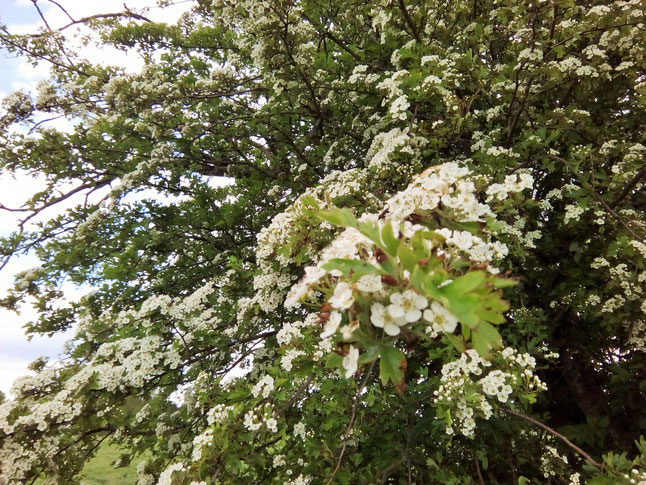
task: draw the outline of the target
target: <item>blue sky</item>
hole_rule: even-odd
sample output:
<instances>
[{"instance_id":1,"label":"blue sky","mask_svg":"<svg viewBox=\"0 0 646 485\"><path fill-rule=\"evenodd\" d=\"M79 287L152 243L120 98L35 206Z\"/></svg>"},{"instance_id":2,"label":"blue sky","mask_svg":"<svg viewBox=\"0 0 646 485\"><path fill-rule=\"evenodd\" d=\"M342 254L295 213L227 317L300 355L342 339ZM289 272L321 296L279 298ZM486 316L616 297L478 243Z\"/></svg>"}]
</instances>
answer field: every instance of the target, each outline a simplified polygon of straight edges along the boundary
<instances>
[{"instance_id":1,"label":"blue sky","mask_svg":"<svg viewBox=\"0 0 646 485\"><path fill-rule=\"evenodd\" d=\"M21 326L36 315L29 306L23 306L21 316L0 309L0 390L8 395L12 381L28 372L27 365L42 355L54 360L62 351L64 342L70 339L73 333L52 337L35 337L28 342ZM39 81L47 78L48 67L43 64L36 67L0 49L0 99L18 89L32 90ZM0 0L0 24L7 26L10 32L23 33L36 31L41 21L31 0ZM40 185L37 179L21 174L16 178L0 172L0 202L8 207L20 207L27 197L38 190ZM98 13L118 12L123 10L123 0L103 0L99 2L84 0L57 0L75 19ZM116 51L99 50L95 47L88 47L81 53L91 59L99 58L110 64L123 66L135 72L140 64L137 56ZM15 274L38 265L38 260L32 255L26 255L14 260L0 272L0 295L4 295L12 283ZM151 20L171 22L191 6L192 2L188 1L162 12L154 8L146 14ZM68 20L56 6L46 0L39 0L38 4L53 28L64 25ZM17 226L16 213L0 211L0 235L5 235L15 230ZM149 5L155 5L155 0L130 0L125 3L133 10ZM85 292L69 286L63 288L71 298L79 297ZM47 216L56 215L50 211ZM64 128L64 123L56 126Z\"/></svg>"}]
</instances>

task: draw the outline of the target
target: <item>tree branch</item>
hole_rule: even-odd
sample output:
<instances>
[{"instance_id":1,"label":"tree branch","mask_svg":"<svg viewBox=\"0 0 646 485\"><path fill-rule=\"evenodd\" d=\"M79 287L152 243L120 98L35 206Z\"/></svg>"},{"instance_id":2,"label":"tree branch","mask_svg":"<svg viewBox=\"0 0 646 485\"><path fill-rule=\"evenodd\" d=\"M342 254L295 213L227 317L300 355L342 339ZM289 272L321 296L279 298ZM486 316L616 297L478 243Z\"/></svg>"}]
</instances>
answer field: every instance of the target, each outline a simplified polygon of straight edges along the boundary
<instances>
[{"instance_id":1,"label":"tree branch","mask_svg":"<svg viewBox=\"0 0 646 485\"><path fill-rule=\"evenodd\" d=\"M279 410L277 411L277 415L283 415L293 406L300 396L304 390L306 390L312 382L315 376L310 376L296 391L288 403Z\"/></svg>"},{"instance_id":2,"label":"tree branch","mask_svg":"<svg viewBox=\"0 0 646 485\"><path fill-rule=\"evenodd\" d=\"M585 189L592 193L597 200L608 213L617 219L622 226L637 240L642 240L643 238L639 237L625 222L620 215L615 212L596 191L588 182L584 180L578 172L568 161L560 157L548 153L546 156L551 159L563 163L572 173L578 180Z\"/></svg>"},{"instance_id":3,"label":"tree branch","mask_svg":"<svg viewBox=\"0 0 646 485\"><path fill-rule=\"evenodd\" d=\"M48 2L53 4L57 6L70 20L71 21L73 22L74 20L71 16L66 10L66 9L62 7L59 3L54 0L48 0Z\"/></svg>"},{"instance_id":4,"label":"tree branch","mask_svg":"<svg viewBox=\"0 0 646 485\"><path fill-rule=\"evenodd\" d=\"M131 18L144 21L149 23L153 23L150 19L129 10L124 12L100 14L93 15L74 20L56 29L51 29L45 20L43 20L50 31L61 32L75 25L84 24L92 20L115 18ZM45 33L39 34L30 34L29 38L37 38L44 37ZM36 5L36 0L31 1Z\"/></svg>"},{"instance_id":5,"label":"tree branch","mask_svg":"<svg viewBox=\"0 0 646 485\"><path fill-rule=\"evenodd\" d=\"M43 13L38 5L38 0L31 0L38 13L40 17L43 21L48 30L52 30Z\"/></svg>"},{"instance_id":6,"label":"tree branch","mask_svg":"<svg viewBox=\"0 0 646 485\"><path fill-rule=\"evenodd\" d=\"M605 465L596 461L588 454L580 448L572 443L569 439L552 428L531 417L508 408L504 411L521 418L540 427L559 439L582 456L594 466L600 469L606 469Z\"/></svg>"},{"instance_id":7,"label":"tree branch","mask_svg":"<svg viewBox=\"0 0 646 485\"><path fill-rule=\"evenodd\" d=\"M415 24L409 14L406 6L404 0L398 0L399 7L406 22L410 29L413 36L417 42L420 42L420 37L419 32Z\"/></svg>"},{"instance_id":8,"label":"tree branch","mask_svg":"<svg viewBox=\"0 0 646 485\"><path fill-rule=\"evenodd\" d=\"M480 485L485 485L485 483L483 477L481 473L478 457L474 455L474 462L477 475Z\"/></svg>"},{"instance_id":9,"label":"tree branch","mask_svg":"<svg viewBox=\"0 0 646 485\"><path fill-rule=\"evenodd\" d=\"M640 170L630 182L624 186L624 187L617 196L608 206L612 209L614 209L630 192L637 184L646 174L646 166Z\"/></svg>"},{"instance_id":10,"label":"tree branch","mask_svg":"<svg viewBox=\"0 0 646 485\"><path fill-rule=\"evenodd\" d=\"M334 478L340 468L341 464L347 445L347 439L353 426L361 392L366 385L369 378L376 363L377 360L373 361L364 378L355 396L351 417L343 437L343 445L334 470L325 485L330 485Z\"/></svg>"}]
</instances>

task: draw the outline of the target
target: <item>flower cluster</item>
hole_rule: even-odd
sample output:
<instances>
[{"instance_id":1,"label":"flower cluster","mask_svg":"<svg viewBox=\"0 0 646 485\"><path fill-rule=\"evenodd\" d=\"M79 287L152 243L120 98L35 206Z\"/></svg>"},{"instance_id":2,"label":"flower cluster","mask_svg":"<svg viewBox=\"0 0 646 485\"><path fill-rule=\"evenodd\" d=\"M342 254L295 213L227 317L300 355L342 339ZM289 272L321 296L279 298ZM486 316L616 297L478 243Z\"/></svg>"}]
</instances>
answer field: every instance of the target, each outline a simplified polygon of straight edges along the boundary
<instances>
[{"instance_id":1,"label":"flower cluster","mask_svg":"<svg viewBox=\"0 0 646 485\"><path fill-rule=\"evenodd\" d=\"M207 417L207 422L211 425L218 424L222 423L230 417L234 411L234 407L230 405L218 404L209 410Z\"/></svg>"},{"instance_id":2,"label":"flower cluster","mask_svg":"<svg viewBox=\"0 0 646 485\"><path fill-rule=\"evenodd\" d=\"M357 340L378 337L380 329L387 338L396 338L403 332L421 332L433 338L455 332L461 319L453 311L462 309L457 292L461 291L463 271L453 269L477 264L482 265L493 275L499 271L489 263L505 256L508 248L498 241L492 241L486 233L475 233L436 225L434 214L440 214L450 222L483 222L496 217L488 206L480 201L469 170L455 163L446 163L422 173L404 190L386 201L381 214L365 214L357 220L346 212L331 212L326 220L347 227L322 251L317 266L308 266L302 279L292 287L285 301L286 308L298 307L305 300L322 306L320 339L330 338L347 343L341 364L347 378L357 372L360 349L365 346ZM280 342L293 343L291 336L302 335L301 328L288 323L279 332ZM521 176L518 180L509 178L509 192L526 189L532 178ZM484 288L486 277L479 274L466 289ZM302 350L296 349L285 354L289 370L293 357L304 355ZM502 317L496 317L495 323L502 323Z\"/></svg>"},{"instance_id":3,"label":"flower cluster","mask_svg":"<svg viewBox=\"0 0 646 485\"><path fill-rule=\"evenodd\" d=\"M308 189L300 196L283 212L274 217L269 226L262 229L257 236L256 256L260 270L254 279L255 296L250 301L250 305L257 304L264 312L271 312L278 307L292 281L288 268L296 261L314 261L318 256L318 251L330 240L328 228L318 226L312 218L311 209L324 203L325 198L337 203L361 201L366 207L375 206L377 202L368 189L368 172L355 169L345 171L333 171L325 177L315 186Z\"/></svg>"},{"instance_id":4,"label":"flower cluster","mask_svg":"<svg viewBox=\"0 0 646 485\"><path fill-rule=\"evenodd\" d=\"M503 200L511 193L516 193L521 192L526 189L532 189L534 181L530 173L519 173L517 174L509 175L505 177L504 183L500 184L492 184L486 189L487 201L488 202L494 199Z\"/></svg>"},{"instance_id":5,"label":"flower cluster","mask_svg":"<svg viewBox=\"0 0 646 485\"><path fill-rule=\"evenodd\" d=\"M459 359L444 365L442 369L441 385L434 393L434 402L438 408L438 415L446 424L446 433L450 435L457 431L467 437L475 436L476 418L487 420L494 414L495 409L508 402L513 403L512 396L522 396L528 400L533 399L533 394L546 389L545 385L534 373L537 361L527 353L520 353L508 347L496 353L491 361L485 360L473 349L467 350Z\"/></svg>"},{"instance_id":6,"label":"flower cluster","mask_svg":"<svg viewBox=\"0 0 646 485\"><path fill-rule=\"evenodd\" d=\"M269 396L274 389L274 379L270 375L266 375L252 387L251 392L254 397L258 397L260 395L265 398Z\"/></svg>"},{"instance_id":7,"label":"flower cluster","mask_svg":"<svg viewBox=\"0 0 646 485\"><path fill-rule=\"evenodd\" d=\"M646 485L646 472L642 471L641 473L637 468L632 468L630 475L625 473L624 478L632 485Z\"/></svg>"},{"instance_id":8,"label":"flower cluster","mask_svg":"<svg viewBox=\"0 0 646 485\"><path fill-rule=\"evenodd\" d=\"M278 422L274 416L272 406L266 405L262 410L250 410L245 413L243 423L244 428L250 431L259 431L264 424L268 431L275 433L278 431Z\"/></svg>"},{"instance_id":9,"label":"flower cluster","mask_svg":"<svg viewBox=\"0 0 646 485\"><path fill-rule=\"evenodd\" d=\"M568 459L566 455L561 455L555 447L550 445L544 445L543 453L540 459L540 463L543 476L547 479L554 476L561 475L563 470L568 464Z\"/></svg>"}]
</instances>

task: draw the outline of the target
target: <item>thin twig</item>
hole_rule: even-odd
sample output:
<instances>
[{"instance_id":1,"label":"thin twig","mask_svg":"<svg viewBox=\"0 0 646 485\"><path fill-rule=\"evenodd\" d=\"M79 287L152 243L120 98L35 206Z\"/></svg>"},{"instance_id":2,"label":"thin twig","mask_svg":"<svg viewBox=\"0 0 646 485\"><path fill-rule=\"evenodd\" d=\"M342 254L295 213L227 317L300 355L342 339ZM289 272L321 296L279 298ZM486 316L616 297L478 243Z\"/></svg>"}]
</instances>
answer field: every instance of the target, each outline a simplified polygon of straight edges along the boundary
<instances>
[{"instance_id":1,"label":"thin twig","mask_svg":"<svg viewBox=\"0 0 646 485\"><path fill-rule=\"evenodd\" d=\"M600 469L606 469L605 465L594 460L590 455L574 444L567 438L552 428L531 417L507 408L506 412L526 420L540 427L548 432L558 438L582 456L594 466Z\"/></svg>"},{"instance_id":2,"label":"thin twig","mask_svg":"<svg viewBox=\"0 0 646 485\"><path fill-rule=\"evenodd\" d=\"M548 158L563 163L576 177L583 187L591 193L608 213L617 219L622 226L637 240L642 240L643 238L638 236L625 222L618 213L615 212L596 191L590 184L588 184L573 166L566 160L558 156L550 154L546 154Z\"/></svg>"},{"instance_id":3,"label":"thin twig","mask_svg":"<svg viewBox=\"0 0 646 485\"><path fill-rule=\"evenodd\" d=\"M417 27L410 16L406 6L404 0L399 0L399 7L405 20L411 31L413 36L417 42L420 42L420 36Z\"/></svg>"},{"instance_id":4,"label":"thin twig","mask_svg":"<svg viewBox=\"0 0 646 485\"><path fill-rule=\"evenodd\" d=\"M340 39L330 32L322 25L318 25L314 22L304 13L303 13L301 17L309 22L323 34L323 35L331 40L341 48L353 57L356 61L361 61L361 57L349 47Z\"/></svg>"},{"instance_id":5,"label":"thin twig","mask_svg":"<svg viewBox=\"0 0 646 485\"><path fill-rule=\"evenodd\" d=\"M59 3L54 0L48 0L48 2L53 4L57 6L70 20L70 21L74 22L74 20L70 15Z\"/></svg>"},{"instance_id":6,"label":"thin twig","mask_svg":"<svg viewBox=\"0 0 646 485\"><path fill-rule=\"evenodd\" d=\"M3 210L11 212L30 212L31 210L32 209L22 208L11 208L7 207L0 203L0 210Z\"/></svg>"},{"instance_id":7,"label":"thin twig","mask_svg":"<svg viewBox=\"0 0 646 485\"><path fill-rule=\"evenodd\" d=\"M475 454L474 456L474 462L477 474L478 480L481 485L485 485L485 483L480 469L478 457Z\"/></svg>"},{"instance_id":8,"label":"thin twig","mask_svg":"<svg viewBox=\"0 0 646 485\"><path fill-rule=\"evenodd\" d=\"M392 463L381 472L382 482L382 483L385 482L386 478L389 476L390 472L399 466L403 463L404 463L404 458L401 458Z\"/></svg>"},{"instance_id":9,"label":"thin twig","mask_svg":"<svg viewBox=\"0 0 646 485\"><path fill-rule=\"evenodd\" d=\"M92 183L83 184L69 191L49 200L39 207L34 209L32 213L24 219L19 221L19 228L21 233L23 233L26 223L44 210L58 203L63 201L76 194L86 189L92 189L93 191L103 187L111 181L103 179Z\"/></svg>"},{"instance_id":10,"label":"thin twig","mask_svg":"<svg viewBox=\"0 0 646 485\"><path fill-rule=\"evenodd\" d=\"M636 174L630 182L628 182L613 201L609 205L610 208L614 209L630 192L645 175L646 177L646 167L644 167Z\"/></svg>"},{"instance_id":11,"label":"thin twig","mask_svg":"<svg viewBox=\"0 0 646 485\"><path fill-rule=\"evenodd\" d=\"M517 473L516 472L514 462L512 456L507 452L508 459L511 466L512 477L513 479L513 483L517 483L518 481Z\"/></svg>"},{"instance_id":12,"label":"thin twig","mask_svg":"<svg viewBox=\"0 0 646 485\"><path fill-rule=\"evenodd\" d=\"M38 5L38 0L31 0L38 13L40 17L43 21L48 30L52 30L43 13Z\"/></svg>"},{"instance_id":13,"label":"thin twig","mask_svg":"<svg viewBox=\"0 0 646 485\"><path fill-rule=\"evenodd\" d=\"M144 21L152 24L152 21L146 17L128 10L126 12L99 14L93 15L74 20L56 29L52 29L48 27L49 31L54 32L61 32L75 25L86 23L93 20L106 19L129 18ZM47 34L29 34L29 38L37 38L42 37Z\"/></svg>"},{"instance_id":14,"label":"thin twig","mask_svg":"<svg viewBox=\"0 0 646 485\"><path fill-rule=\"evenodd\" d=\"M57 120L66 116L65 114L61 114L50 118L44 119L36 123L32 126L31 127L28 132L28 135L30 135L40 126L51 121L53 121Z\"/></svg>"},{"instance_id":15,"label":"thin twig","mask_svg":"<svg viewBox=\"0 0 646 485\"><path fill-rule=\"evenodd\" d=\"M38 0L31 0L34 6L37 10L39 15L50 33L52 30L43 13L38 5ZM61 42L60 38L56 38L56 42L58 45L61 51L71 66L74 67L74 64L71 59L66 52L64 44Z\"/></svg>"},{"instance_id":16,"label":"thin twig","mask_svg":"<svg viewBox=\"0 0 646 485\"><path fill-rule=\"evenodd\" d=\"M300 396L304 390L308 388L312 382L315 376L310 376L296 391L288 403L279 410L277 411L277 415L283 415L293 406Z\"/></svg>"},{"instance_id":17,"label":"thin twig","mask_svg":"<svg viewBox=\"0 0 646 485\"><path fill-rule=\"evenodd\" d=\"M355 396L351 417L343 437L343 445L334 470L325 485L330 485L334 478L340 468L341 464L347 445L347 440L354 423L355 418L361 392L367 383L368 380L377 361L373 361L364 378Z\"/></svg>"},{"instance_id":18,"label":"thin twig","mask_svg":"<svg viewBox=\"0 0 646 485\"><path fill-rule=\"evenodd\" d=\"M408 477L408 485L412 485L412 471L410 453L410 449L412 430L411 416L410 413L407 417L407 434L405 455L405 459L407 463Z\"/></svg>"}]
</instances>

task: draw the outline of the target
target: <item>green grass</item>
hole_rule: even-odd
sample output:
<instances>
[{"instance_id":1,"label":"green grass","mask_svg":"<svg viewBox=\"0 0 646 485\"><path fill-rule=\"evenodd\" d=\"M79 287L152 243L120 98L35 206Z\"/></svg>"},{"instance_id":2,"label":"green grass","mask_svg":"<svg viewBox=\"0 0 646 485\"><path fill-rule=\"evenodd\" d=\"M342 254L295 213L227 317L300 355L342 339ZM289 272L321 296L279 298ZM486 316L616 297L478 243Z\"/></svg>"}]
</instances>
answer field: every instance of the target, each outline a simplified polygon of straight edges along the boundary
<instances>
[{"instance_id":1,"label":"green grass","mask_svg":"<svg viewBox=\"0 0 646 485\"><path fill-rule=\"evenodd\" d=\"M133 485L137 482L136 475L136 464L141 460L135 460L129 467L115 469L112 465L120 456L123 452L116 446L107 444L103 444L98 450L97 455L85 465L81 477L81 482L90 485Z\"/></svg>"},{"instance_id":2,"label":"green grass","mask_svg":"<svg viewBox=\"0 0 646 485\"><path fill-rule=\"evenodd\" d=\"M112 465L120 456L122 452L118 446L103 443L99 448L95 457L90 460L84 467L80 477L82 484L89 485L135 485L137 480L136 475L136 469L137 463L145 458L140 457L132 462L130 466L116 469ZM40 478L35 485L42 485L44 478Z\"/></svg>"}]
</instances>

